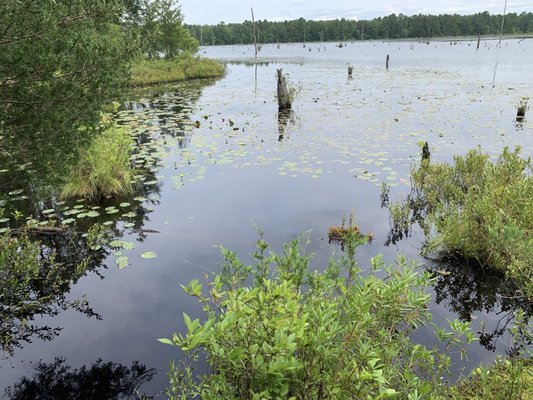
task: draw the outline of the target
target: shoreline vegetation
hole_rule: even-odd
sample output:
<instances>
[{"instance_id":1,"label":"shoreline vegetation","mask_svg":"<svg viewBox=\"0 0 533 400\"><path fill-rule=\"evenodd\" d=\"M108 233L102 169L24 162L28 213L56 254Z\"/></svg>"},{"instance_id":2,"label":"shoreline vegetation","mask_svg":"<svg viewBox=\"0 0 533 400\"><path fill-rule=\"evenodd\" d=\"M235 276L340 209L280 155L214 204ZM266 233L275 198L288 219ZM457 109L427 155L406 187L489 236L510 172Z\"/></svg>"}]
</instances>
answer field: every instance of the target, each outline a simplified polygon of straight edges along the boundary
<instances>
[{"instance_id":1,"label":"shoreline vegetation","mask_svg":"<svg viewBox=\"0 0 533 400\"><path fill-rule=\"evenodd\" d=\"M218 78L224 76L225 72L225 66L215 60L207 58L186 54L178 58L170 59L142 60L133 63L132 67L131 86L136 87L154 86L160 84L179 82L187 80L213 78Z\"/></svg>"},{"instance_id":2,"label":"shoreline vegetation","mask_svg":"<svg viewBox=\"0 0 533 400\"><path fill-rule=\"evenodd\" d=\"M356 20L343 18L332 20L308 20L301 18L293 20L279 21L259 20L255 22L258 43L295 43L318 42L346 42L366 40L378 40L405 39L428 41L436 38L477 37L496 37L514 35L533 35L533 12L508 13L504 16L500 14L493 15L486 11L470 15L447 14L435 15L415 15L393 14L368 20ZM221 23L214 25L184 25L201 46L210 45L253 44L252 22L247 20L241 23Z\"/></svg>"},{"instance_id":3,"label":"shoreline vegetation","mask_svg":"<svg viewBox=\"0 0 533 400\"><path fill-rule=\"evenodd\" d=\"M413 42L425 44L429 42L430 43L453 42L453 43L475 41L478 39L478 35L466 35L464 36L446 36L426 38L417 37L397 38L382 38L358 40L358 39L343 40L313 41L308 41L304 43L303 41L289 42L282 42L281 44L289 45L304 44L308 45L320 43L321 44L337 44L341 43L346 44L354 44L368 42L384 42L399 43L406 42L413 43ZM530 33L502 35L502 41L507 40L524 40L533 39L533 32ZM481 41L497 41L500 39L499 35L479 35ZM212 45L208 43L203 45L203 47L231 46L250 45L249 43L221 44ZM260 44L261 46L266 45L278 45L278 42L266 42ZM254 60L250 60L252 63Z\"/></svg>"},{"instance_id":4,"label":"shoreline vegetation","mask_svg":"<svg viewBox=\"0 0 533 400\"><path fill-rule=\"evenodd\" d=\"M430 162L429 156L423 157L419 167L411 171L411 191L406 198L389 206L392 229L400 237L408 237L412 224L418 224L423 230L427 239L422 249L422 254L445 258L454 257L467 260L473 260L482 268L505 274L506 278L528 299L533 299L533 259L531 234L533 230L533 179L530 174L533 168L530 158L521 158L520 146L512 150L506 147L495 162L479 149L470 150L465 156L455 156L453 163Z\"/></svg>"}]
</instances>

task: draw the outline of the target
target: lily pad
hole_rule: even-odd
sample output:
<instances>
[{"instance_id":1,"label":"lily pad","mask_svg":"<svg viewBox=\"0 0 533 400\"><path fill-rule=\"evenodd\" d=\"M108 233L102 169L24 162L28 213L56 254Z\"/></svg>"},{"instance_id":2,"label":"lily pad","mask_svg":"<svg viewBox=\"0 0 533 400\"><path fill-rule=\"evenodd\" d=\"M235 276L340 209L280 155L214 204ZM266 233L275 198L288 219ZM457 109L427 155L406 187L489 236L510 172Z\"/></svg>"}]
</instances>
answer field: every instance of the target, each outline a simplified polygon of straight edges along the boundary
<instances>
[{"instance_id":1,"label":"lily pad","mask_svg":"<svg viewBox=\"0 0 533 400\"><path fill-rule=\"evenodd\" d=\"M115 261L115 262L119 268L120 269L122 269L128 266L129 262L129 260L127 256L119 256Z\"/></svg>"},{"instance_id":2,"label":"lily pad","mask_svg":"<svg viewBox=\"0 0 533 400\"><path fill-rule=\"evenodd\" d=\"M150 251L148 251L141 254L141 257L145 259L152 259L157 257L157 253Z\"/></svg>"}]
</instances>

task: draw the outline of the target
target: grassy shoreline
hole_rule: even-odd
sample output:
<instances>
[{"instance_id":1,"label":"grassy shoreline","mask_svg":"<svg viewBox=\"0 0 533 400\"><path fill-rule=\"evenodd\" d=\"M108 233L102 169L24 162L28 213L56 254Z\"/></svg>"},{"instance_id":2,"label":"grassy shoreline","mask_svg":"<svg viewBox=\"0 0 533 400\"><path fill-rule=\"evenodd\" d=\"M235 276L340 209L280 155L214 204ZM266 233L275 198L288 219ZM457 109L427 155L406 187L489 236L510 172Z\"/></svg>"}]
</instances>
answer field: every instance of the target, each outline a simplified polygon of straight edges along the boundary
<instances>
[{"instance_id":1,"label":"grassy shoreline","mask_svg":"<svg viewBox=\"0 0 533 400\"><path fill-rule=\"evenodd\" d=\"M158 60L144 60L136 62L132 67L131 86L138 87L149 86L195 79L216 78L224 76L225 72L225 67L217 61L209 58L195 57L188 55L177 59L169 60L162 59Z\"/></svg>"}]
</instances>

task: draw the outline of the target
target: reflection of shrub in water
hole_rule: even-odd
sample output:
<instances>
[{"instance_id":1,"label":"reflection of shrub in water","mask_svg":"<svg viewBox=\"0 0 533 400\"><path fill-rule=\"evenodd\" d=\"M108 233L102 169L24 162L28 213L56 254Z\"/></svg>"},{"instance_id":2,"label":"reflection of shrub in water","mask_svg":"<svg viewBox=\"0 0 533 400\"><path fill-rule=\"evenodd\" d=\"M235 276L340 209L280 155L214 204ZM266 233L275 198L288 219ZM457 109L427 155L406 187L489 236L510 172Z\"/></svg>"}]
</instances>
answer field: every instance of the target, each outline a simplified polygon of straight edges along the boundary
<instances>
[{"instance_id":1,"label":"reflection of shrub in water","mask_svg":"<svg viewBox=\"0 0 533 400\"><path fill-rule=\"evenodd\" d=\"M147 398L139 396L138 389L145 383L150 381L154 375L154 371L139 363L134 361L130 367L110 362L104 362L99 359L89 367L85 366L74 369L65 364L65 360L57 357L52 363L39 362L35 369L35 374L32 378L24 377L12 387L5 389L6 396L12 400L21 400L25 399L40 400L51 399L110 400Z\"/></svg>"},{"instance_id":2,"label":"reflection of shrub in water","mask_svg":"<svg viewBox=\"0 0 533 400\"><path fill-rule=\"evenodd\" d=\"M71 285L99 263L104 254L100 248L102 233L96 225L89 231L87 239L75 237L55 237L46 239L47 243L31 240L25 233L13 238L9 232L0 236L0 344L4 352L12 354L15 348L30 342L35 338L43 340L51 340L60 333L61 328L32 324L33 319L39 315L56 316L62 310L73 309L92 317L101 318L90 308L86 298L71 300L67 298Z\"/></svg>"},{"instance_id":3,"label":"reflection of shrub in water","mask_svg":"<svg viewBox=\"0 0 533 400\"><path fill-rule=\"evenodd\" d=\"M470 322L473 315L480 312L493 313L499 316L499 320L489 325L485 325L479 333L479 343L489 350L495 350L495 345L498 339L515 323L515 315L522 314L526 325L533 314L533 304L522 297L516 297L513 288L508 285L502 277L487 273L479 268L473 267L456 259L452 258L441 262L430 264L429 270L435 273L435 280L433 286L435 294L435 300L438 305L445 302L450 309L457 314L460 320ZM509 353L514 353L518 350L531 345L531 338L518 335L514 340L513 347L508 349Z\"/></svg>"}]
</instances>

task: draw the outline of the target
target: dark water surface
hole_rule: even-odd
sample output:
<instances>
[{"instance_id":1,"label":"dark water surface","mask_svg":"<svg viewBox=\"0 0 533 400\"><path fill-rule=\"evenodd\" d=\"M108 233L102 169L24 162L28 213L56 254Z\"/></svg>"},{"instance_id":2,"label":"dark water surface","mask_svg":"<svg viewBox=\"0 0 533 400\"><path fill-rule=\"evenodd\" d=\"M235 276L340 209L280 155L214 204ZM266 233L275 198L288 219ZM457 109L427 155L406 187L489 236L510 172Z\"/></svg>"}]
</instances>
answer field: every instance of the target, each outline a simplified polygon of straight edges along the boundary
<instances>
[{"instance_id":1,"label":"dark water surface","mask_svg":"<svg viewBox=\"0 0 533 400\"><path fill-rule=\"evenodd\" d=\"M370 257L382 252L386 261L393 262L400 253L427 263L417 255L424 240L420 231L392 246L384 246L390 228L388 210L380 207L381 182L389 183L393 202L409 192L409 168L419 160L419 141L429 141L433 161L446 161L477 146L496 156L504 146L522 145L524 156L533 155L533 123L527 120L518 127L514 118L519 97L533 94L533 40L507 40L499 48L496 41L484 42L476 52L475 42L437 42L428 44L405 42L348 44L341 49L332 44L263 46L258 65L252 64L253 50L247 46L205 48L206 55L227 61L228 76L218 81L195 82L132 93L131 100L117 116L119 123L133 126L138 146L132 161L148 170L142 189L131 198L103 205L90 216L91 206L81 203L61 204L21 179L11 179L8 187L0 185L6 208L19 210L41 221L52 213L62 220L72 218L81 230L96 221L108 224L123 243L115 243L119 253L107 255L99 266L72 284L68 298L85 296L101 320L70 309L55 316L36 317L34 324L62 328L52 340L23 343L0 361L0 391L26 376L31 377L38 362L51 363L59 356L73 369L92 365L99 359L128 367L138 361L155 374L140 390L154 396L164 390L169 360L179 358L178 351L155 340L183 330L182 312L198 316L201 308L178 286L219 268L219 244L236 251L247 262L257 239L253 223L262 229L274 249L304 232L310 232L313 267L322 269L333 251L342 251L327 242L327 229L354 211L361 230L374 232L374 241L358 251L362 267ZM454 359L455 374L506 352L512 344L505 325L520 304L506 297L502 280L451 264L435 284L431 308L436 324L445 325L447 317L471 320L482 341L470 346L470 362ZM275 68L283 68L298 93L291 115L278 115L275 97ZM414 338L425 344L436 344L430 329L418 332ZM119 269L116 259L127 256L127 266ZM347 65L354 65L353 79L347 79ZM19 169L0 173L29 176ZM391 55L390 70L384 68L386 53Z\"/></svg>"}]
</instances>

